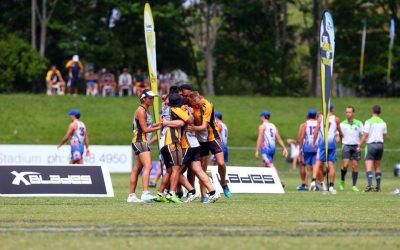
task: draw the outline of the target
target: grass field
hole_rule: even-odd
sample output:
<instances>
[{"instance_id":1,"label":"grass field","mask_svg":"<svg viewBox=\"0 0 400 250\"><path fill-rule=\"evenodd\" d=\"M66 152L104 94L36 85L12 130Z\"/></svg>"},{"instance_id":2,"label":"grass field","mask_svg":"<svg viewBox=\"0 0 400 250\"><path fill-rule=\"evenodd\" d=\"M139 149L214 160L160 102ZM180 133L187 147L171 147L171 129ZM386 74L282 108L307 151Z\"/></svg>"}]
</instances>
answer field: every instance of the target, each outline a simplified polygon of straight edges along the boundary
<instances>
[{"instance_id":1,"label":"grass field","mask_svg":"<svg viewBox=\"0 0 400 250\"><path fill-rule=\"evenodd\" d=\"M169 204L126 204L128 174L117 174L112 176L116 198L0 198L0 249L65 249L69 248L96 249L198 249L337 249L399 249L400 245L398 239L400 231L399 197L389 195L389 187L399 182L396 178L390 177L384 179L382 193L353 193L349 191L340 192L336 195L323 195L319 192L299 192L289 188L285 195L234 195L229 201L223 197L214 204L203 204L196 202L181 205ZM293 173L283 171L282 176L290 188L297 185L297 176Z\"/></svg>"},{"instance_id":2,"label":"grass field","mask_svg":"<svg viewBox=\"0 0 400 250\"><path fill-rule=\"evenodd\" d=\"M399 99L359 99L342 98L334 100L336 111L342 119L344 107L350 103L356 107L360 120L368 119L371 105L377 103L383 106L382 118L388 123L389 134L385 146L394 150L385 152L383 164L384 170L381 193L354 193L346 190L335 195L323 195L319 192L299 192L294 189L299 183L298 174L277 154L276 161L282 179L287 186L285 195L254 195L234 194L230 201L222 197L216 204L203 204L196 202L181 205L167 204L126 204L129 174L112 174L115 198L0 198L0 249L70 249L74 248L93 249L311 249L399 249L400 223L400 196L389 196L389 191L400 184L400 180L392 176L393 163L399 162L398 151L400 138ZM131 122L134 110L139 102L134 98L49 97L37 95L0 95L0 144L57 144L65 132L68 122L67 112L73 107L81 109L82 119L87 125L92 144L129 145L131 136ZM224 97L211 98L218 110L222 112L230 130L230 147L254 147L259 121L258 115L262 109L268 108L272 114L272 120L278 127L284 138L296 137L298 125L304 120L306 111L309 107L319 107L319 99L315 98ZM257 166L252 148L230 149L230 165ZM359 187L363 187L366 183L364 172L360 170ZM351 179L348 174L347 185Z\"/></svg>"}]
</instances>

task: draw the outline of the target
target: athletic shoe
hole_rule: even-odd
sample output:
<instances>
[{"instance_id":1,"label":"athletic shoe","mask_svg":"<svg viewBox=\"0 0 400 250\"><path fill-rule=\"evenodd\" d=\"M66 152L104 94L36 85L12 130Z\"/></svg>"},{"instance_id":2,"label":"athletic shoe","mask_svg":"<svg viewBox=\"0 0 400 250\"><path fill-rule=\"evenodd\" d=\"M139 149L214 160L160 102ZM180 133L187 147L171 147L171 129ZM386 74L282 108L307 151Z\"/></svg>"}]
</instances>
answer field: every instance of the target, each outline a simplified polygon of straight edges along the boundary
<instances>
[{"instance_id":1,"label":"athletic shoe","mask_svg":"<svg viewBox=\"0 0 400 250\"><path fill-rule=\"evenodd\" d=\"M316 183L317 182L313 181L310 183L309 190L310 191L316 191L316 187L317 189L316 184Z\"/></svg>"},{"instance_id":2,"label":"athletic shoe","mask_svg":"<svg viewBox=\"0 0 400 250\"><path fill-rule=\"evenodd\" d=\"M144 191L141 196L141 198L144 202L148 203L152 202L157 198L152 195L151 194L149 191Z\"/></svg>"},{"instance_id":3,"label":"athletic shoe","mask_svg":"<svg viewBox=\"0 0 400 250\"><path fill-rule=\"evenodd\" d=\"M163 195L158 194L155 200L153 201L157 202L164 203L169 203L170 201Z\"/></svg>"},{"instance_id":4,"label":"athletic shoe","mask_svg":"<svg viewBox=\"0 0 400 250\"><path fill-rule=\"evenodd\" d=\"M360 191L356 186L352 186L352 191L355 192L359 192Z\"/></svg>"},{"instance_id":5,"label":"athletic shoe","mask_svg":"<svg viewBox=\"0 0 400 250\"><path fill-rule=\"evenodd\" d=\"M394 191L390 192L390 194L395 195L399 195L400 193L400 189L398 188L397 187Z\"/></svg>"},{"instance_id":6,"label":"athletic shoe","mask_svg":"<svg viewBox=\"0 0 400 250\"><path fill-rule=\"evenodd\" d=\"M298 187L297 185L297 190L300 191L307 191L308 190L306 185L302 184L301 183Z\"/></svg>"},{"instance_id":7,"label":"athletic shoe","mask_svg":"<svg viewBox=\"0 0 400 250\"><path fill-rule=\"evenodd\" d=\"M369 192L373 191L373 187L369 186L366 186L364 190L364 192Z\"/></svg>"},{"instance_id":8,"label":"athletic shoe","mask_svg":"<svg viewBox=\"0 0 400 250\"><path fill-rule=\"evenodd\" d=\"M380 190L381 192L380 187L376 187L373 191L374 192L380 192Z\"/></svg>"},{"instance_id":9,"label":"athletic shoe","mask_svg":"<svg viewBox=\"0 0 400 250\"><path fill-rule=\"evenodd\" d=\"M145 202L140 199L138 198L137 197L135 193L131 193L131 195L130 193L127 199L127 202L130 203L142 203Z\"/></svg>"},{"instance_id":10,"label":"athletic shoe","mask_svg":"<svg viewBox=\"0 0 400 250\"><path fill-rule=\"evenodd\" d=\"M321 182L320 184L322 191L326 192L327 190L328 192L328 189L325 183L326 182Z\"/></svg>"},{"instance_id":11,"label":"athletic shoe","mask_svg":"<svg viewBox=\"0 0 400 250\"><path fill-rule=\"evenodd\" d=\"M213 203L217 201L220 197L220 194L217 192L216 191L214 195L210 195L208 198L208 203Z\"/></svg>"},{"instance_id":12,"label":"athletic shoe","mask_svg":"<svg viewBox=\"0 0 400 250\"><path fill-rule=\"evenodd\" d=\"M201 203L208 203L208 199L210 198L207 197L202 197L201 199Z\"/></svg>"},{"instance_id":13,"label":"athletic shoe","mask_svg":"<svg viewBox=\"0 0 400 250\"><path fill-rule=\"evenodd\" d=\"M330 186L329 188L329 192L334 195L337 193L337 192L333 186Z\"/></svg>"},{"instance_id":14,"label":"athletic shoe","mask_svg":"<svg viewBox=\"0 0 400 250\"><path fill-rule=\"evenodd\" d=\"M345 188L345 182L341 180L339 184L339 190L343 191Z\"/></svg>"},{"instance_id":15,"label":"athletic shoe","mask_svg":"<svg viewBox=\"0 0 400 250\"><path fill-rule=\"evenodd\" d=\"M197 199L198 196L196 194L188 193L187 198L184 202L187 203L194 201L196 199Z\"/></svg>"},{"instance_id":16,"label":"athletic shoe","mask_svg":"<svg viewBox=\"0 0 400 250\"><path fill-rule=\"evenodd\" d=\"M170 201L174 203L182 203L182 201L174 194L175 195L171 195L169 194L166 198Z\"/></svg>"},{"instance_id":17,"label":"athletic shoe","mask_svg":"<svg viewBox=\"0 0 400 250\"><path fill-rule=\"evenodd\" d=\"M229 199L231 197L231 193L229 188L227 185L224 187L223 188L224 195L227 196L225 197Z\"/></svg>"}]
</instances>

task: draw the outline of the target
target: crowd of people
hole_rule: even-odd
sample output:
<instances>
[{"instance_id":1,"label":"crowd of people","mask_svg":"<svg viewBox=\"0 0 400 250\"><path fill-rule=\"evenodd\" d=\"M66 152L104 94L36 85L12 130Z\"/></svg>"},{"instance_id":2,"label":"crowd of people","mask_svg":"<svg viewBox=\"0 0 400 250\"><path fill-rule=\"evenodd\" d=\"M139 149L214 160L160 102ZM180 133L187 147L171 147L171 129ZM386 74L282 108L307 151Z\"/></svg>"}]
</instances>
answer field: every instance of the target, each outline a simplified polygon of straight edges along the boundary
<instances>
[{"instance_id":1,"label":"crowd of people","mask_svg":"<svg viewBox=\"0 0 400 250\"><path fill-rule=\"evenodd\" d=\"M151 88L149 78L146 74L142 72L141 68L137 68L135 74L132 75L128 67L123 67L119 73L117 78L110 68L104 68L96 72L96 71L93 65L89 65L86 69L80 60L78 55L74 55L71 60L66 63L65 67L68 72L67 81L65 81L56 65L53 64L46 75L47 91L47 95L53 95L53 93L59 95L65 95L65 94L77 96L79 84L81 83L82 77L84 82L87 96L118 96L126 95L131 96L135 95L140 96L143 90ZM170 73L164 69L158 76L158 83L159 95L167 94L171 85L172 77Z\"/></svg>"}]
</instances>

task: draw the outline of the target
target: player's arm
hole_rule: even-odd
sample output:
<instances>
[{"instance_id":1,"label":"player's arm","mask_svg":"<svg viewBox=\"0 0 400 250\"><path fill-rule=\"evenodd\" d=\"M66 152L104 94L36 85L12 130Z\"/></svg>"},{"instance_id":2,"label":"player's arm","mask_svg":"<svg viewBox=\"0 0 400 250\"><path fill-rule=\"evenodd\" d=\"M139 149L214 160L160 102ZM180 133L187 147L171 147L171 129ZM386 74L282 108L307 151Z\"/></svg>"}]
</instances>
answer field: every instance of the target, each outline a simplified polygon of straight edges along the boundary
<instances>
[{"instance_id":1,"label":"player's arm","mask_svg":"<svg viewBox=\"0 0 400 250\"><path fill-rule=\"evenodd\" d=\"M160 123L156 123L151 126L152 127L147 127L146 120L146 114L144 109L140 109L138 110L136 115L139 121L139 123L144 133L150 133L160 129L161 128Z\"/></svg>"},{"instance_id":2,"label":"player's arm","mask_svg":"<svg viewBox=\"0 0 400 250\"><path fill-rule=\"evenodd\" d=\"M180 119L171 121L165 120L163 118L162 122L162 126L175 127L175 128L178 127L182 127L186 124L185 123L184 121Z\"/></svg>"},{"instance_id":3,"label":"player's arm","mask_svg":"<svg viewBox=\"0 0 400 250\"><path fill-rule=\"evenodd\" d=\"M276 130L276 136L277 140L283 151L283 156L286 157L287 157L288 153L288 152L280 135L277 129Z\"/></svg>"},{"instance_id":4,"label":"player's arm","mask_svg":"<svg viewBox=\"0 0 400 250\"><path fill-rule=\"evenodd\" d=\"M340 125L340 121L338 117L335 117L336 126L339 133L340 140L341 139L343 138L343 133Z\"/></svg>"},{"instance_id":5,"label":"player's arm","mask_svg":"<svg viewBox=\"0 0 400 250\"><path fill-rule=\"evenodd\" d=\"M51 71L48 71L46 75L46 81L49 82L51 81Z\"/></svg>"},{"instance_id":6,"label":"player's arm","mask_svg":"<svg viewBox=\"0 0 400 250\"><path fill-rule=\"evenodd\" d=\"M322 120L321 117L318 120L317 125L314 131L313 137L312 148L315 148L315 144L318 137L318 133L319 133Z\"/></svg>"},{"instance_id":7,"label":"player's arm","mask_svg":"<svg viewBox=\"0 0 400 250\"><path fill-rule=\"evenodd\" d=\"M85 135L85 139L86 153L87 156L90 155L89 146L89 139L87 131L87 130L86 128Z\"/></svg>"},{"instance_id":8,"label":"player's arm","mask_svg":"<svg viewBox=\"0 0 400 250\"><path fill-rule=\"evenodd\" d=\"M156 140L157 142L157 135L153 135L149 142L149 144L151 144L155 142Z\"/></svg>"},{"instance_id":9,"label":"player's arm","mask_svg":"<svg viewBox=\"0 0 400 250\"><path fill-rule=\"evenodd\" d=\"M76 129L76 123L70 123L70 125L69 125L66 133L58 145L57 144L57 149L59 149L70 137L75 129Z\"/></svg>"},{"instance_id":10,"label":"player's arm","mask_svg":"<svg viewBox=\"0 0 400 250\"><path fill-rule=\"evenodd\" d=\"M361 149L361 148L366 141L368 134L370 126L369 122L367 121L366 120L362 135L361 137L359 146L357 147L357 151L360 151Z\"/></svg>"},{"instance_id":11,"label":"player's arm","mask_svg":"<svg viewBox=\"0 0 400 250\"><path fill-rule=\"evenodd\" d=\"M262 123L259 127L258 135L256 143L255 159L256 158L257 160L259 155L259 151L263 138L264 137L262 137L265 131L265 127Z\"/></svg>"},{"instance_id":12,"label":"player's arm","mask_svg":"<svg viewBox=\"0 0 400 250\"><path fill-rule=\"evenodd\" d=\"M299 128L298 136L299 150L299 154L300 160L302 163L302 146L301 144L303 143L305 135L306 129L306 123L302 123Z\"/></svg>"},{"instance_id":13,"label":"player's arm","mask_svg":"<svg viewBox=\"0 0 400 250\"><path fill-rule=\"evenodd\" d=\"M56 73L60 81L61 82L65 82L59 70L57 70Z\"/></svg>"}]
</instances>

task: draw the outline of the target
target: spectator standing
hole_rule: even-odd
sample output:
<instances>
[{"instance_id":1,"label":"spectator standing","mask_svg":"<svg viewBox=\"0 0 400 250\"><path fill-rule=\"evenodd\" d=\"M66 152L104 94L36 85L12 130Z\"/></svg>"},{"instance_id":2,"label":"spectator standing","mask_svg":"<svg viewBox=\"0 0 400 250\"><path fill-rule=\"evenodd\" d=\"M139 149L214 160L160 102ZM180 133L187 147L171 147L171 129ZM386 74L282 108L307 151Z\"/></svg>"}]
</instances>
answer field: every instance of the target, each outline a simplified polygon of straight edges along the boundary
<instances>
[{"instance_id":1,"label":"spectator standing","mask_svg":"<svg viewBox=\"0 0 400 250\"><path fill-rule=\"evenodd\" d=\"M75 90L74 91L74 96L77 96L78 90L78 86L79 76L81 72L83 69L83 64L80 62L79 57L78 55L74 55L72 59L67 62L66 67L69 71L68 77L69 75L68 88L68 94L71 94L71 89Z\"/></svg>"}]
</instances>

